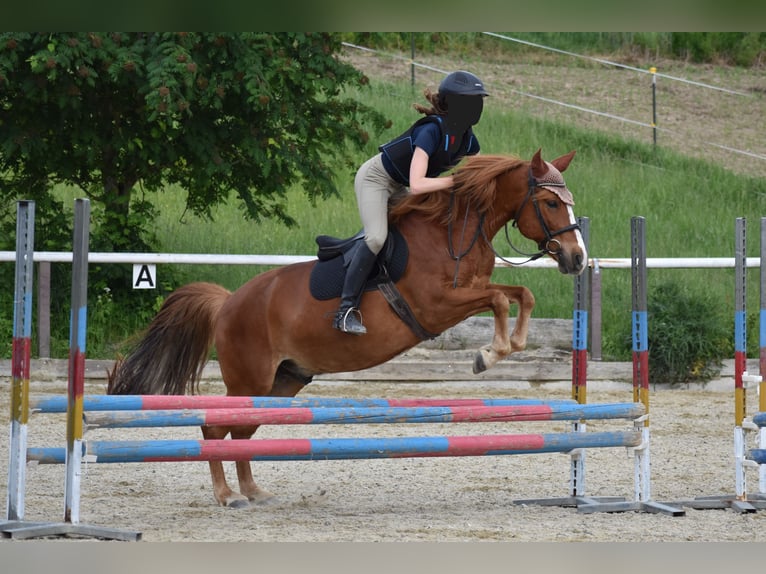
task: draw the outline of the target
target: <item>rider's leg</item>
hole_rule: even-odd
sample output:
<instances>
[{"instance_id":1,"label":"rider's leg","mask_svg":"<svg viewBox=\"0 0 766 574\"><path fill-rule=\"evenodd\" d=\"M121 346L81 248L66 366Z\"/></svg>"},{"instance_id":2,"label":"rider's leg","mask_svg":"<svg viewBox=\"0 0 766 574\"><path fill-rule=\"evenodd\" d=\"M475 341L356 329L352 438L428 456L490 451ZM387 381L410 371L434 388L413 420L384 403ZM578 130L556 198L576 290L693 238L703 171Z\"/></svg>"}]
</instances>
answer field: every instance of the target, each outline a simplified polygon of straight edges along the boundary
<instances>
[{"instance_id":1,"label":"rider's leg","mask_svg":"<svg viewBox=\"0 0 766 574\"><path fill-rule=\"evenodd\" d=\"M346 272L341 298L341 302L333 323L333 327L344 332L359 335L366 333L366 329L361 321L361 315L358 309L358 302L361 297L364 286L377 259L377 255L368 248L365 242L360 242Z\"/></svg>"},{"instance_id":2,"label":"rider's leg","mask_svg":"<svg viewBox=\"0 0 766 574\"><path fill-rule=\"evenodd\" d=\"M362 324L357 307L367 278L386 239L388 231L388 202L392 192L398 191L399 186L386 174L379 155L371 158L360 167L355 178L355 192L360 216L365 233L364 241L360 245L347 269L339 307L333 325L336 329L355 334L363 334L367 331Z\"/></svg>"}]
</instances>

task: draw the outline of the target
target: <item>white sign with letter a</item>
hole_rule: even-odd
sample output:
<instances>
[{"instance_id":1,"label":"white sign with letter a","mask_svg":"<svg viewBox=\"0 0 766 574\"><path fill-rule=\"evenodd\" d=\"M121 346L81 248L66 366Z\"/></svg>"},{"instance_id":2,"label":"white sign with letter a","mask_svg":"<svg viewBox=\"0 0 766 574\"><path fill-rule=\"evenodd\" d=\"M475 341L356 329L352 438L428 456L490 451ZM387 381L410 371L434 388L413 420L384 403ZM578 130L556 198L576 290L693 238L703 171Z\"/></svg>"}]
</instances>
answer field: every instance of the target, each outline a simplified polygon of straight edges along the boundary
<instances>
[{"instance_id":1,"label":"white sign with letter a","mask_svg":"<svg viewBox=\"0 0 766 574\"><path fill-rule=\"evenodd\" d=\"M156 265L152 264L133 264L133 289L151 289L156 287Z\"/></svg>"}]
</instances>

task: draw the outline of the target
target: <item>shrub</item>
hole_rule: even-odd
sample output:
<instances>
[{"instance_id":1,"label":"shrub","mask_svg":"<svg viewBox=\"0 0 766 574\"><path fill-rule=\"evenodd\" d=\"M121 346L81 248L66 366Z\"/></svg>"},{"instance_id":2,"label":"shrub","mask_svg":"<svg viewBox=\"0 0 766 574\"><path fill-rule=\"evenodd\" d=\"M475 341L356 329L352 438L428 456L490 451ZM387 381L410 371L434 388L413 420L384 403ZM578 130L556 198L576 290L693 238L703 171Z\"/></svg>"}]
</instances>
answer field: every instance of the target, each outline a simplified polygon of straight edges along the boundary
<instances>
[{"instance_id":1,"label":"shrub","mask_svg":"<svg viewBox=\"0 0 766 574\"><path fill-rule=\"evenodd\" d=\"M648 322L649 376L652 383L666 383L671 384L695 381L708 381L718 374L724 358L733 357L733 349L730 325L716 301L706 294L682 289L677 282L665 282L650 290L648 297Z\"/></svg>"}]
</instances>

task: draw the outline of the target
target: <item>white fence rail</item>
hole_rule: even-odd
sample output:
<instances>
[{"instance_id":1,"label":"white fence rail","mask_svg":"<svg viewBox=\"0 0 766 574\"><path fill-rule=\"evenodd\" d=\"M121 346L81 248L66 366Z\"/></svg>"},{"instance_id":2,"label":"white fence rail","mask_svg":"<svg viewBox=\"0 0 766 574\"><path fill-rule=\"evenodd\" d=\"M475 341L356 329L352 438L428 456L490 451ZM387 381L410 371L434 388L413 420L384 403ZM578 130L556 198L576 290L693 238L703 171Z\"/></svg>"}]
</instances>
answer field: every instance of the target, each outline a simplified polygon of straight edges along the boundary
<instances>
[{"instance_id":1,"label":"white fence rail","mask_svg":"<svg viewBox=\"0 0 766 574\"><path fill-rule=\"evenodd\" d=\"M316 255L244 255L157 253L131 253L91 252L88 256L89 263L161 264L195 264L258 265L277 266L316 260ZM686 268L733 268L736 260L732 257L704 257L700 258L647 258L647 268L681 269ZM496 258L496 268L505 268L518 265L535 268L556 268L557 264L552 259L540 259L528 262L526 257L510 257L504 259ZM631 258L591 258L588 266L604 268L631 268ZM34 252L34 262L72 263L72 252ZM0 262L14 262L16 256L15 251L0 251ZM760 257L747 258L747 267L760 267Z\"/></svg>"},{"instance_id":2,"label":"white fence rail","mask_svg":"<svg viewBox=\"0 0 766 574\"><path fill-rule=\"evenodd\" d=\"M315 260L315 255L258 255L192 254L168 253L124 253L92 252L88 254L88 263L127 264L138 265L171 264L280 266ZM48 358L50 353L50 263L72 263L72 252L56 252L40 251L33 254L34 262L39 263L38 284L38 356ZM592 258L588 261L592 284L591 295L591 322L590 333L592 358L598 361L601 357L601 303L600 272L604 269L630 269L631 258ZM705 257L701 258L646 258L647 268L666 269L694 269L735 268L735 257ZM530 268L557 268L556 262L548 258L529 261L523 258L496 258L495 268L506 268L519 265ZM0 262L13 262L17 259L15 251L0 251ZM760 267L760 257L746 259L746 267Z\"/></svg>"}]
</instances>

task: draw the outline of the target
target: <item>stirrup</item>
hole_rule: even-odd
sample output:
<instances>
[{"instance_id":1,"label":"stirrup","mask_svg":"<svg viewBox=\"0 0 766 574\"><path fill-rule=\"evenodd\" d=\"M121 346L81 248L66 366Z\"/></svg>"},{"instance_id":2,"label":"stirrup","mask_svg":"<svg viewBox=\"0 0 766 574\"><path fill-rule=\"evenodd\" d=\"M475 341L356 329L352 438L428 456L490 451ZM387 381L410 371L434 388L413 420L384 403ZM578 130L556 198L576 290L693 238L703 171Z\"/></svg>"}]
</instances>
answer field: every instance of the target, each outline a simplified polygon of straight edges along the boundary
<instances>
[{"instance_id":1,"label":"stirrup","mask_svg":"<svg viewBox=\"0 0 766 574\"><path fill-rule=\"evenodd\" d=\"M337 311L333 325L334 328L346 333L358 335L364 334L368 331L361 322L361 314L357 308L351 307L344 310L342 309ZM360 318L356 318L358 314Z\"/></svg>"}]
</instances>

